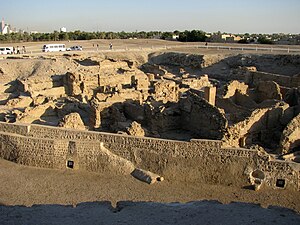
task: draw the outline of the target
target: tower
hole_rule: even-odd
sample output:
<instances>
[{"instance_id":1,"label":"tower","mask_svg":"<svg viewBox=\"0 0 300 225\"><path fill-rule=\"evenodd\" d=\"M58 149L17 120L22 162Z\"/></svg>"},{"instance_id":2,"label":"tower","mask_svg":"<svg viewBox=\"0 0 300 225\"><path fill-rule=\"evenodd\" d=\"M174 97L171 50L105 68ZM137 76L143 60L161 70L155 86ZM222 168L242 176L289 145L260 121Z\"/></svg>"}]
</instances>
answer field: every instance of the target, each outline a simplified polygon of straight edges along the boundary
<instances>
[{"instance_id":1,"label":"tower","mask_svg":"<svg viewBox=\"0 0 300 225\"><path fill-rule=\"evenodd\" d=\"M1 25L1 32L0 30L1 34L3 34L4 26L5 28L4 18L2 18Z\"/></svg>"}]
</instances>

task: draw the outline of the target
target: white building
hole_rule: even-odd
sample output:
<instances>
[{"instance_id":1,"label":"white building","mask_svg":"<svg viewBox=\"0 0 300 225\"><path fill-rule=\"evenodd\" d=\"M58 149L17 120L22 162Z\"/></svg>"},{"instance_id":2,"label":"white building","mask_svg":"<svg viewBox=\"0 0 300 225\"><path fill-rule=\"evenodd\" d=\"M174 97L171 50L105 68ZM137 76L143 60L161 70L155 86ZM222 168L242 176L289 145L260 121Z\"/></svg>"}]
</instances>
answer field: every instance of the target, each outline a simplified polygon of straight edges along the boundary
<instances>
[{"instance_id":1,"label":"white building","mask_svg":"<svg viewBox=\"0 0 300 225\"><path fill-rule=\"evenodd\" d=\"M179 39L179 35L175 34L172 35L172 40L178 40Z\"/></svg>"},{"instance_id":2,"label":"white building","mask_svg":"<svg viewBox=\"0 0 300 225\"><path fill-rule=\"evenodd\" d=\"M11 28L9 24L5 24L3 17L2 20L0 24L1 25L0 28L0 32L1 34L5 34L12 33L12 32Z\"/></svg>"},{"instance_id":3,"label":"white building","mask_svg":"<svg viewBox=\"0 0 300 225\"><path fill-rule=\"evenodd\" d=\"M3 28L2 30L2 34L6 34L10 33L10 30L9 25L6 24Z\"/></svg>"},{"instance_id":4,"label":"white building","mask_svg":"<svg viewBox=\"0 0 300 225\"><path fill-rule=\"evenodd\" d=\"M61 27L63 28L60 28L60 32L67 32L67 29L65 27Z\"/></svg>"}]
</instances>

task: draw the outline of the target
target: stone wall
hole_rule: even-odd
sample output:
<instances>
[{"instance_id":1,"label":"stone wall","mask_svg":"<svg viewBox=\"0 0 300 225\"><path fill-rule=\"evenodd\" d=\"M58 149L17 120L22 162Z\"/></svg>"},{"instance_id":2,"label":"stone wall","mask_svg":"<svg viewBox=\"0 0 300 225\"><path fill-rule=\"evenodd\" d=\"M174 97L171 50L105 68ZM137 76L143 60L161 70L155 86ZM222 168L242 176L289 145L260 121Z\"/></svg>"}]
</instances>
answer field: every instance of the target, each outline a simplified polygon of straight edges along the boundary
<instances>
[{"instance_id":1,"label":"stone wall","mask_svg":"<svg viewBox=\"0 0 300 225\"><path fill-rule=\"evenodd\" d=\"M253 71L248 71L246 75L245 81L248 85L252 86L256 86L259 82L264 81L273 81L280 85L280 86L289 87L296 87L300 86L300 78L299 76L295 76L293 77L280 75L263 72Z\"/></svg>"},{"instance_id":2,"label":"stone wall","mask_svg":"<svg viewBox=\"0 0 300 225\"><path fill-rule=\"evenodd\" d=\"M96 172L105 172L107 165L104 156L102 146L109 150L109 154L131 161L136 167L145 169L162 175L167 179L175 179L184 182L192 182L216 184L240 186L247 186L250 172L258 169L264 172L266 178L265 183L272 187L276 187L278 179L285 180L284 188L294 189L298 189L298 178L299 168L295 169L298 165L295 163L289 163L282 161L275 161L270 159L269 155L262 155L259 151L236 148L221 148L222 141L192 139L189 142L130 136L106 133L82 131L37 125L14 124L0 123L0 157L19 163L32 166L54 168L62 169L67 167L68 162L73 162L72 169L81 169Z\"/></svg>"},{"instance_id":3,"label":"stone wall","mask_svg":"<svg viewBox=\"0 0 300 225\"><path fill-rule=\"evenodd\" d=\"M0 139L1 145L0 157L18 163L25 165L32 166L51 168L65 168L65 156L67 151L68 141L64 140L42 139L23 136L16 134L12 134L0 132Z\"/></svg>"}]
</instances>

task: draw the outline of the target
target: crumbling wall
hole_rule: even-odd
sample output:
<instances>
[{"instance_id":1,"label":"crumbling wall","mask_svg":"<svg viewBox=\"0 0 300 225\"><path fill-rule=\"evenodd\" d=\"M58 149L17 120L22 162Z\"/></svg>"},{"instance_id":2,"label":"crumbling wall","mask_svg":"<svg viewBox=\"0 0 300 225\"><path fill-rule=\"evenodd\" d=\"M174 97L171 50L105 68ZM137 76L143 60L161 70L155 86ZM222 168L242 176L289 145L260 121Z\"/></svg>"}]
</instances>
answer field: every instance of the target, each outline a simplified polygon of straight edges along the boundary
<instances>
[{"instance_id":1,"label":"crumbling wall","mask_svg":"<svg viewBox=\"0 0 300 225\"><path fill-rule=\"evenodd\" d=\"M248 185L249 172L259 169L266 175L265 183L275 189L279 179L285 181L284 188L298 190L298 170L293 169L292 164L281 161L274 161L267 155L261 153L254 150L226 148L221 149L221 141L199 140L193 140L187 142L128 136L114 134L93 132L80 131L35 125L13 125L11 132L27 131L26 137L16 134L0 132L0 156L22 164L41 167L56 168L62 169L67 167L75 169L81 169L96 172L110 171L125 174L133 168L133 166L146 169L162 175L168 179L175 179L179 181L203 182L213 184L218 184L240 186ZM7 130L7 124L0 122L0 130ZM16 126L21 127L15 130Z\"/></svg>"},{"instance_id":2,"label":"crumbling wall","mask_svg":"<svg viewBox=\"0 0 300 225\"><path fill-rule=\"evenodd\" d=\"M285 113L288 108L287 104L279 103L274 106L267 108L260 108L253 111L250 116L239 122L228 127L226 135L223 140L226 145L231 146L239 147L249 146L260 143L261 144L271 148L276 148L279 142L280 132L283 126L283 118Z\"/></svg>"},{"instance_id":3,"label":"crumbling wall","mask_svg":"<svg viewBox=\"0 0 300 225\"><path fill-rule=\"evenodd\" d=\"M248 84L247 86L244 82L240 82L236 80L235 80L228 83L224 86L224 89L223 98L228 98L232 97L238 92L242 94L247 94L248 90Z\"/></svg>"},{"instance_id":4,"label":"crumbling wall","mask_svg":"<svg viewBox=\"0 0 300 225\"><path fill-rule=\"evenodd\" d=\"M46 116L57 116L57 114L55 110L55 104L52 102L48 102L48 103L32 107L28 107L23 111L25 112L21 112L17 115L16 116L16 121L22 123L32 123L35 121L39 120L41 117Z\"/></svg>"},{"instance_id":5,"label":"crumbling wall","mask_svg":"<svg viewBox=\"0 0 300 225\"><path fill-rule=\"evenodd\" d=\"M290 77L291 76L286 76L275 74L268 73L264 72L253 71L249 71L245 79L245 83L251 86L255 86L259 83L263 81L273 81L280 85L281 86L288 87L293 88L291 87L296 87L300 86L300 77L296 76Z\"/></svg>"},{"instance_id":6,"label":"crumbling wall","mask_svg":"<svg viewBox=\"0 0 300 225\"><path fill-rule=\"evenodd\" d=\"M206 101L200 97L193 93L189 92L186 98L182 98L180 101L180 108L182 112L181 119L181 124L183 129L188 130L194 132L197 136L202 138L217 139L222 139L226 129L227 125L227 121L223 113L217 108L210 104Z\"/></svg>"},{"instance_id":7,"label":"crumbling wall","mask_svg":"<svg viewBox=\"0 0 300 225\"><path fill-rule=\"evenodd\" d=\"M289 90L287 92L284 97L284 101L288 103L290 106L294 106L299 105L300 107L300 87L296 87L298 88L292 88Z\"/></svg>"},{"instance_id":8,"label":"crumbling wall","mask_svg":"<svg viewBox=\"0 0 300 225\"><path fill-rule=\"evenodd\" d=\"M252 127L256 125L258 125L259 121L265 116L269 109L267 108L263 108L265 109L256 109L256 110L252 112L251 116L250 116L244 120L237 123L229 127L226 136L224 137L225 145L229 146L238 147L241 145L243 145L244 141L240 141L245 138L245 135L247 135Z\"/></svg>"},{"instance_id":9,"label":"crumbling wall","mask_svg":"<svg viewBox=\"0 0 300 225\"><path fill-rule=\"evenodd\" d=\"M18 90L21 92L26 92L33 93L38 92L42 90L49 89L61 86L63 86L63 75L54 75L50 76L41 76L43 77L34 76L26 78L21 78L17 79L18 85Z\"/></svg>"},{"instance_id":10,"label":"crumbling wall","mask_svg":"<svg viewBox=\"0 0 300 225\"><path fill-rule=\"evenodd\" d=\"M1 132L0 135L1 144L0 145L0 157L21 164L31 166L50 168L61 168L65 167L61 165L61 163L65 164L65 160L61 160L61 155L63 155L67 152L64 150L61 151L62 154L56 152L56 151L60 152L61 149L66 149L66 145L67 141L61 140L47 139L43 139L27 137L21 136L17 134L10 134Z\"/></svg>"},{"instance_id":11,"label":"crumbling wall","mask_svg":"<svg viewBox=\"0 0 300 225\"><path fill-rule=\"evenodd\" d=\"M156 55L155 54L150 56L149 62L155 64L160 65L167 65L184 67L201 68L203 68L202 67L204 63L203 55L188 54L182 53L167 52L162 54Z\"/></svg>"},{"instance_id":12,"label":"crumbling wall","mask_svg":"<svg viewBox=\"0 0 300 225\"><path fill-rule=\"evenodd\" d=\"M89 75L83 75L85 74L67 72L64 79L64 84L66 88L68 96L76 96L82 94L83 94L87 95L89 99L93 96L93 90L97 89L100 85L99 78L99 74Z\"/></svg>"},{"instance_id":13,"label":"crumbling wall","mask_svg":"<svg viewBox=\"0 0 300 225\"><path fill-rule=\"evenodd\" d=\"M130 135L134 136L138 136L142 137L145 136L145 132L141 125L142 124L140 124L135 121L134 121L129 125L131 126L127 127L127 133Z\"/></svg>"},{"instance_id":14,"label":"crumbling wall","mask_svg":"<svg viewBox=\"0 0 300 225\"><path fill-rule=\"evenodd\" d=\"M257 108L257 105L252 96L250 96L251 93L249 87L244 82L240 82L236 80L235 80L226 84L223 89L223 98L222 102L226 102L231 105L232 103L245 108L241 110L244 111L251 108ZM224 105L223 105L224 109L229 107L228 106ZM225 110L225 112L229 111Z\"/></svg>"},{"instance_id":15,"label":"crumbling wall","mask_svg":"<svg viewBox=\"0 0 300 225\"><path fill-rule=\"evenodd\" d=\"M283 154L290 153L294 148L299 147L300 147L300 114L296 115L285 128L282 134L280 142L280 152Z\"/></svg>"},{"instance_id":16,"label":"crumbling wall","mask_svg":"<svg viewBox=\"0 0 300 225\"><path fill-rule=\"evenodd\" d=\"M262 82L258 82L255 89L255 100L259 103L264 101L270 99L282 100L282 96L280 87L276 82L272 81L260 81Z\"/></svg>"},{"instance_id":17,"label":"crumbling wall","mask_svg":"<svg viewBox=\"0 0 300 225\"><path fill-rule=\"evenodd\" d=\"M161 101L164 103L169 102L167 101L173 102L177 102L179 97L178 91L178 87L174 81L166 80L160 80L154 83L154 93L153 95L156 101Z\"/></svg>"},{"instance_id":18,"label":"crumbling wall","mask_svg":"<svg viewBox=\"0 0 300 225\"><path fill-rule=\"evenodd\" d=\"M212 85L209 80L207 75L205 75L198 78L188 78L182 79L181 84L184 88L185 87L191 88L199 90L203 88L204 87L212 86Z\"/></svg>"},{"instance_id":19,"label":"crumbling wall","mask_svg":"<svg viewBox=\"0 0 300 225\"><path fill-rule=\"evenodd\" d=\"M149 127L149 131L150 131L157 134L174 130L178 130L181 129L181 113L179 107L177 103L171 103L165 104L157 102L151 102L153 103L149 103L145 104L145 111L144 109L145 114L144 123Z\"/></svg>"},{"instance_id":20,"label":"crumbling wall","mask_svg":"<svg viewBox=\"0 0 300 225\"><path fill-rule=\"evenodd\" d=\"M62 127L72 129L85 130L87 129L84 124L81 118L79 113L70 113L63 117L59 124L58 123L58 127Z\"/></svg>"},{"instance_id":21,"label":"crumbling wall","mask_svg":"<svg viewBox=\"0 0 300 225\"><path fill-rule=\"evenodd\" d=\"M212 55L206 55L190 54L174 52L165 52L163 53L154 53L150 55L149 56L149 63L153 64L171 66L177 66L181 68L188 68L199 69L207 67L212 66L215 64L220 63L226 56L218 54Z\"/></svg>"},{"instance_id":22,"label":"crumbling wall","mask_svg":"<svg viewBox=\"0 0 300 225\"><path fill-rule=\"evenodd\" d=\"M8 107L15 108L25 108L29 106L33 101L33 99L31 97L27 96L20 96L17 98L15 98L8 100L6 104L4 104Z\"/></svg>"}]
</instances>

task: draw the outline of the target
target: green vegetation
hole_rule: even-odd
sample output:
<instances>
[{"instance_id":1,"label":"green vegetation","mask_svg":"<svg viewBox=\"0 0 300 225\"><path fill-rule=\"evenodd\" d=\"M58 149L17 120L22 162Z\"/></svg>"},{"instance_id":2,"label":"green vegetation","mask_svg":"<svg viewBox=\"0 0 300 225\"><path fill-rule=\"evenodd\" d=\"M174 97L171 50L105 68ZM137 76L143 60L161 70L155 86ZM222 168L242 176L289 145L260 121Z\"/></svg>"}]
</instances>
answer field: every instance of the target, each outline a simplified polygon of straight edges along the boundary
<instances>
[{"instance_id":1,"label":"green vegetation","mask_svg":"<svg viewBox=\"0 0 300 225\"><path fill-rule=\"evenodd\" d=\"M22 33L13 33L2 35L0 33L0 43L28 42L32 41L36 42L41 41L57 41L80 40L105 39L150 39L177 40L183 42L206 42L214 41L213 36L215 35L219 36L227 33L221 33L220 31L215 33L207 33L201 30L181 31L177 30L173 32L150 31L146 32L145 31L127 32L123 31L119 32L88 32L78 30L70 32L61 32L55 31L51 33L30 33L26 32ZM270 44L276 43L279 41L284 41L291 44L300 44L300 35L282 34L252 34L246 33L242 34L235 34L242 38L237 42L245 44L249 43Z\"/></svg>"},{"instance_id":2,"label":"green vegetation","mask_svg":"<svg viewBox=\"0 0 300 225\"><path fill-rule=\"evenodd\" d=\"M146 32L143 31L139 32L123 32L125 31L119 32L86 32L77 30L73 32L61 32L55 31L52 33L34 33L30 34L26 32L22 33L15 33L0 35L0 42L17 42L24 41L22 42L37 41L55 41L80 40L103 39L119 39L138 38L142 38L144 39L157 37L161 37L164 33L156 31Z\"/></svg>"},{"instance_id":3,"label":"green vegetation","mask_svg":"<svg viewBox=\"0 0 300 225\"><path fill-rule=\"evenodd\" d=\"M268 39L265 37L262 36L258 38L257 42L261 44L273 44L273 41L269 39Z\"/></svg>"},{"instance_id":4,"label":"green vegetation","mask_svg":"<svg viewBox=\"0 0 300 225\"><path fill-rule=\"evenodd\" d=\"M179 34L179 41L186 42L202 42L206 41L206 37L207 38L204 31L199 30L195 30L189 31L185 30L187 31L181 32Z\"/></svg>"},{"instance_id":5,"label":"green vegetation","mask_svg":"<svg viewBox=\"0 0 300 225\"><path fill-rule=\"evenodd\" d=\"M158 38L166 40L172 39L173 35L179 35L178 41L187 41L192 42L201 41L205 41L206 37L204 31L195 30L189 31L179 32L181 31L167 32L153 31L147 32L143 31L137 32L124 32L126 31L118 32L86 32L77 30L73 32L61 32L55 31L52 33L33 33L31 34L27 32L21 33L15 33L0 35L0 42L13 42L46 41L56 41L79 40L104 39L125 39L134 38L145 39Z\"/></svg>"}]
</instances>

